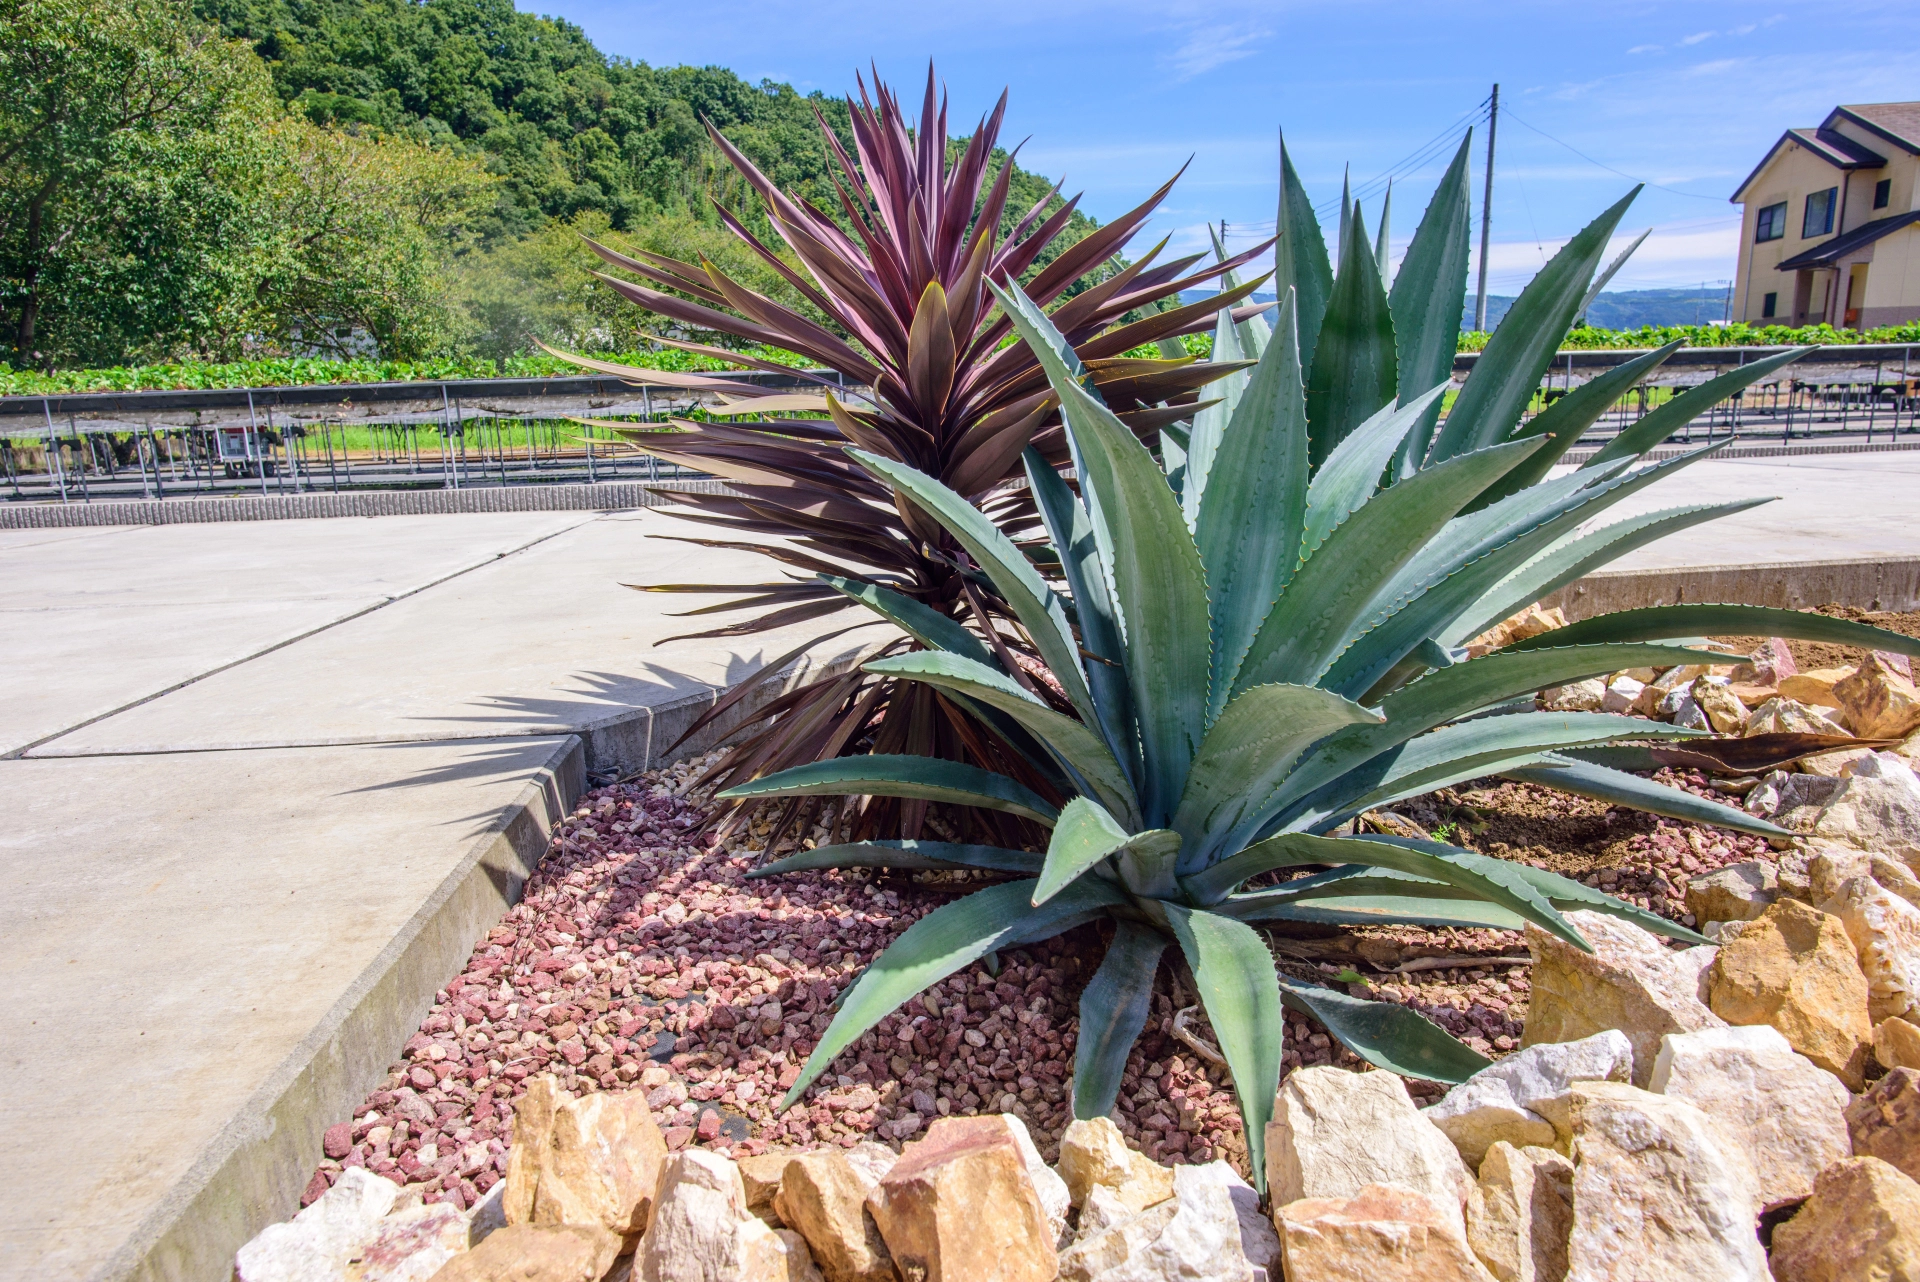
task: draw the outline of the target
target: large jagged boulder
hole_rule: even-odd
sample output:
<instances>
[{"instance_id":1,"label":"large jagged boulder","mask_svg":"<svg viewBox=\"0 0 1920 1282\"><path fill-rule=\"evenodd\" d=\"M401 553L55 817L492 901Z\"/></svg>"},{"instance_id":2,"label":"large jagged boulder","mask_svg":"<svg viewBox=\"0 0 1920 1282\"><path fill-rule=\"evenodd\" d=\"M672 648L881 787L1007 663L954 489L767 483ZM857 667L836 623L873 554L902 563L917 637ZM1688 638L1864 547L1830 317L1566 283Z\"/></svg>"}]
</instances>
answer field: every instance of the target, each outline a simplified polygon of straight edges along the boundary
<instances>
[{"instance_id":1,"label":"large jagged boulder","mask_svg":"<svg viewBox=\"0 0 1920 1282\"><path fill-rule=\"evenodd\" d=\"M593 1093L577 1099L565 1095L551 1075L533 1078L515 1108L514 1139L507 1176L504 1210L508 1224L599 1224L618 1234L631 1249L648 1226L667 1153L664 1139L641 1091Z\"/></svg>"},{"instance_id":2,"label":"large jagged boulder","mask_svg":"<svg viewBox=\"0 0 1920 1282\"><path fill-rule=\"evenodd\" d=\"M1546 1147L1518 1147L1503 1141L1493 1144L1480 1165L1478 1183L1469 1201L1467 1218L1468 1244L1497 1282L1558 1282L1566 1277L1573 1210L1573 1164L1562 1154Z\"/></svg>"},{"instance_id":3,"label":"large jagged boulder","mask_svg":"<svg viewBox=\"0 0 1920 1282\"><path fill-rule=\"evenodd\" d=\"M1793 1049L1855 1090L1861 1086L1873 1039L1868 1016L1868 985L1842 919L1795 900L1782 898L1722 947L1707 975L1711 1010L1731 1025L1767 1025L1781 1033Z\"/></svg>"},{"instance_id":4,"label":"large jagged boulder","mask_svg":"<svg viewBox=\"0 0 1920 1282\"><path fill-rule=\"evenodd\" d=\"M1786 1039L1772 1027L1761 1025L1711 1030L1665 1037L1650 1082L1651 1091L1688 1102L1707 1115L1746 1157L1755 1173L1761 1210L1776 1210L1809 1197L1819 1171L1851 1154L1845 1114L1852 1096L1836 1077L1793 1051Z\"/></svg>"},{"instance_id":5,"label":"large jagged boulder","mask_svg":"<svg viewBox=\"0 0 1920 1282\"><path fill-rule=\"evenodd\" d=\"M771 1205L784 1225L802 1234L827 1282L893 1282L895 1274L892 1260L878 1226L866 1207L866 1198L879 1181L855 1165L839 1148L825 1148L790 1157L784 1164L783 1178Z\"/></svg>"},{"instance_id":6,"label":"large jagged boulder","mask_svg":"<svg viewBox=\"0 0 1920 1282\"><path fill-rule=\"evenodd\" d=\"M1134 1214L1173 1196L1173 1172L1128 1146L1124 1136L1110 1118L1102 1117L1072 1121L1062 1136L1057 1170L1067 1186L1073 1206L1082 1206L1097 1187L1105 1189Z\"/></svg>"},{"instance_id":7,"label":"large jagged boulder","mask_svg":"<svg viewBox=\"0 0 1920 1282\"><path fill-rule=\"evenodd\" d=\"M1611 1029L1623 1032L1633 1049L1635 1082L1644 1086L1663 1035L1720 1026L1724 1023L1700 998L1698 957L1684 961L1646 930L1606 914L1576 910L1564 916L1595 950L1590 954L1530 924L1526 928L1527 943L1535 961L1523 1046L1577 1041Z\"/></svg>"},{"instance_id":8,"label":"large jagged boulder","mask_svg":"<svg viewBox=\"0 0 1920 1282\"><path fill-rule=\"evenodd\" d=\"M622 1237L598 1225L542 1225L512 1224L492 1233L474 1249L449 1260L432 1278L430 1282L597 1282L607 1274L621 1248Z\"/></svg>"},{"instance_id":9,"label":"large jagged boulder","mask_svg":"<svg viewBox=\"0 0 1920 1282\"><path fill-rule=\"evenodd\" d=\"M1344 1197L1304 1198L1276 1207L1275 1218L1280 1231L1285 1277L1293 1282L1491 1282L1491 1276L1472 1251L1447 1199L1393 1184L1373 1182Z\"/></svg>"},{"instance_id":10,"label":"large jagged boulder","mask_svg":"<svg viewBox=\"0 0 1920 1282\"><path fill-rule=\"evenodd\" d=\"M1441 1101L1421 1112L1452 1140L1469 1167L1477 1169L1493 1143L1504 1141L1516 1147L1552 1145L1556 1136L1552 1125L1531 1108L1534 1102L1562 1095L1575 1080L1630 1080L1634 1053L1625 1035L1617 1030L1607 1030L1575 1042L1537 1044L1503 1058L1451 1089Z\"/></svg>"},{"instance_id":11,"label":"large jagged boulder","mask_svg":"<svg viewBox=\"0 0 1920 1282\"><path fill-rule=\"evenodd\" d=\"M271 1225L238 1250L234 1275L241 1282L320 1282L341 1276L346 1266L378 1234L381 1222L399 1197L400 1186L359 1167L346 1168L326 1193L286 1222Z\"/></svg>"},{"instance_id":12,"label":"large jagged boulder","mask_svg":"<svg viewBox=\"0 0 1920 1282\"><path fill-rule=\"evenodd\" d=\"M1920 872L1920 777L1895 753L1879 752L1860 760L1813 819L1809 834L1896 857Z\"/></svg>"},{"instance_id":13,"label":"large jagged boulder","mask_svg":"<svg viewBox=\"0 0 1920 1282\"><path fill-rule=\"evenodd\" d=\"M1059 1257L1060 1278L1067 1282L1245 1282L1252 1278L1269 1276L1278 1282L1279 1243L1276 1234L1259 1213L1257 1195L1223 1161L1209 1164L1174 1168L1172 1197L1083 1235Z\"/></svg>"},{"instance_id":14,"label":"large jagged boulder","mask_svg":"<svg viewBox=\"0 0 1920 1282\"><path fill-rule=\"evenodd\" d=\"M1812 1197L1789 1221L1775 1228L1772 1237L1771 1262L1775 1282L1915 1282L1920 1279L1920 1185L1885 1162L1867 1155L1838 1162L1820 1175Z\"/></svg>"},{"instance_id":15,"label":"large jagged boulder","mask_svg":"<svg viewBox=\"0 0 1920 1282\"><path fill-rule=\"evenodd\" d=\"M1920 1180L1920 1072L1908 1067L1891 1070L1849 1106L1845 1116L1855 1156L1873 1156L1885 1160L1912 1178Z\"/></svg>"},{"instance_id":16,"label":"large jagged boulder","mask_svg":"<svg viewBox=\"0 0 1920 1282\"><path fill-rule=\"evenodd\" d=\"M1904 738L1920 728L1920 695L1908 673L1897 668L1876 652L1868 656L1851 675L1836 683L1832 692L1852 732L1863 738Z\"/></svg>"},{"instance_id":17,"label":"large jagged boulder","mask_svg":"<svg viewBox=\"0 0 1920 1282\"><path fill-rule=\"evenodd\" d=\"M1755 1230L1754 1175L1742 1152L1726 1142L1712 1120L1691 1104L1617 1082L1576 1083L1554 1114L1565 1116L1574 1167L1573 1220L1568 1249L1568 1282L1598 1282L1629 1278L1639 1282L1767 1282L1767 1263Z\"/></svg>"},{"instance_id":18,"label":"large jagged boulder","mask_svg":"<svg viewBox=\"0 0 1920 1282\"><path fill-rule=\"evenodd\" d=\"M1869 1018L1876 1022L1886 1018L1920 1015L1920 910L1867 877L1854 877L1842 885L1821 907L1841 921L1856 951L1858 964L1867 981Z\"/></svg>"},{"instance_id":19,"label":"large jagged boulder","mask_svg":"<svg viewBox=\"0 0 1920 1282\"><path fill-rule=\"evenodd\" d=\"M732 1160L703 1149L689 1148L669 1156L661 1171L651 1224L634 1259L633 1276L643 1282L822 1282L803 1237L793 1231L773 1229L748 1210L745 1186Z\"/></svg>"},{"instance_id":20,"label":"large jagged boulder","mask_svg":"<svg viewBox=\"0 0 1920 1282\"><path fill-rule=\"evenodd\" d=\"M1393 1184L1432 1195L1460 1218L1474 1179L1451 1140L1414 1105L1401 1078L1386 1072L1354 1072L1323 1066L1295 1070L1282 1082L1266 1132L1267 1170L1270 1197L1275 1206L1304 1199L1349 1199L1371 1184Z\"/></svg>"},{"instance_id":21,"label":"large jagged boulder","mask_svg":"<svg viewBox=\"0 0 1920 1282\"><path fill-rule=\"evenodd\" d=\"M1000 1118L949 1117L935 1122L924 1139L910 1145L868 1196L868 1205L904 1282L1048 1282L1057 1272L1056 1238L1019 1146Z\"/></svg>"}]
</instances>

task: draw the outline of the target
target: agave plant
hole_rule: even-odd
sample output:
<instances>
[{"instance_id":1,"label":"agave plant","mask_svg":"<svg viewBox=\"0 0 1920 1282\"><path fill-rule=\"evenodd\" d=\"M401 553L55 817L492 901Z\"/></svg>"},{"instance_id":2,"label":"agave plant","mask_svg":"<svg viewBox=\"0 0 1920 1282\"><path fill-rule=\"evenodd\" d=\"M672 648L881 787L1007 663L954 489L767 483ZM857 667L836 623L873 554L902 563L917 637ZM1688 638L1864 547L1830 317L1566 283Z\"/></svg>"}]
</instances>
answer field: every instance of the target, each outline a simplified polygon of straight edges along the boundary
<instances>
[{"instance_id":1,"label":"agave plant","mask_svg":"<svg viewBox=\"0 0 1920 1282\"><path fill-rule=\"evenodd\" d=\"M1683 411L1629 430L1582 467L1549 479L1549 465L1619 391L1583 390L1519 426L1540 367L1570 323L1624 202L1575 239L1519 299L1436 434L1438 333L1457 325L1464 280L1464 147L1387 293L1356 209L1340 273L1331 282L1291 166L1283 166L1282 300L1272 327L1222 319L1218 339L1259 353L1256 367L1156 458L1104 400L1068 339L1017 286L994 291L1061 403L1078 493L1034 450L1024 466L1052 555L1033 558L964 496L901 459L853 447L852 461L941 526L1012 612L1063 692L1061 709L1032 694L979 636L909 596L875 586L862 599L924 648L868 662L867 670L934 688L1024 745L1063 805L1010 777L967 764L886 753L813 763L733 787L736 800L852 793L964 804L1013 814L1051 829L1044 851L934 841L876 840L820 848L768 864L757 875L824 867L993 870L1010 878L940 907L911 926L855 981L785 1101L790 1106L840 1052L904 1000L980 958L1104 918L1112 938L1081 999L1072 1106L1083 1119L1110 1111L1165 951L1184 958L1238 1092L1255 1183L1264 1186L1263 1136L1281 1066L1284 1004L1310 1012L1346 1045L1383 1069L1445 1082L1461 1081L1488 1061L1411 1011L1283 977L1260 933L1308 924L1536 927L1585 949L1568 910L1607 912L1669 937L1701 942L1693 931L1564 877L1442 843L1356 831L1354 819L1400 799L1487 774L1516 774L1657 813L1784 837L1773 825L1619 768L1645 765L1645 744L1699 733L1627 716L1534 711L1537 690L1630 667L1715 662L1686 639L1713 632L1797 636L1920 653L1920 642L1846 621L1747 606L1678 606L1605 615L1470 659L1463 644L1506 615L1630 546L1750 504L1682 508L1585 530L1606 508L1720 447L1632 469ZM1723 380L1680 397L1695 414L1731 389Z\"/></svg>"},{"instance_id":2,"label":"agave plant","mask_svg":"<svg viewBox=\"0 0 1920 1282\"><path fill-rule=\"evenodd\" d=\"M1009 155L987 179L1007 98L954 150L931 71L917 131L884 84L848 103L857 165L822 116L820 126L837 170L841 220L782 192L716 129L712 141L763 199L768 219L805 276L722 208L723 221L831 323L824 326L732 280L715 267L593 246L604 259L662 288L603 274L606 285L666 319L801 354L828 372L800 372L820 386L816 394L777 393L724 377L650 372L556 352L573 362L632 380L714 392L726 400L719 414L802 413L763 421L675 421L673 431L625 430L639 449L729 481L726 495L663 487L697 521L721 528L730 538L689 542L757 550L806 572L803 578L719 588L709 584L658 584L653 591L750 594L694 614L757 610L751 619L692 636L741 636L849 609L870 585L883 585L996 638L1001 602L957 565L958 547L939 526L845 458L847 443L911 466L972 499L1019 475L1025 449L1064 462L1056 399L1033 355L993 310L988 288L1016 280L1057 249L1025 288L1040 303L1063 300L1053 316L1104 397L1134 432L1150 433L1194 414L1200 388L1238 366L1187 358L1130 359L1128 351L1208 327L1216 307L1240 302L1255 285L1230 288L1219 300L1161 310L1161 304L1266 250L1194 269L1198 256L1157 263L1160 246L1116 270L1111 261L1170 191L1172 179L1131 212L1058 249L1078 198L1046 213L1057 187L1003 232L1014 165ZM715 773L719 783L869 745L1025 772L1024 758L930 690L859 672L825 677L772 702L768 727L734 747ZM659 340L745 366L797 372L715 347ZM749 681L687 730L689 736L755 692ZM1015 516L1028 500L1012 493L995 510ZM901 816L909 836L917 829L921 808L910 804Z\"/></svg>"}]
</instances>

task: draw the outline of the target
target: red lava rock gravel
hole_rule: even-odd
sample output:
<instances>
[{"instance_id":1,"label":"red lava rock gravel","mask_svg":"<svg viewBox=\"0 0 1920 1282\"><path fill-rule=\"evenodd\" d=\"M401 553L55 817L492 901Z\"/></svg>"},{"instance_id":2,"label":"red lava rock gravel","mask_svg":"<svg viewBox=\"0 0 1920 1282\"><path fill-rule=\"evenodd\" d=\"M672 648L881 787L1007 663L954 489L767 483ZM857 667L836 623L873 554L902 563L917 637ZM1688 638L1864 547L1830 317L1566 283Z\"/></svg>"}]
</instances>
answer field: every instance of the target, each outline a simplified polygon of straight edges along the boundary
<instances>
[{"instance_id":1,"label":"red lava rock gravel","mask_svg":"<svg viewBox=\"0 0 1920 1282\"><path fill-rule=\"evenodd\" d=\"M442 991L384 1083L347 1119L329 1127L305 1201L316 1199L345 1166L363 1166L439 1200L470 1206L506 1173L513 1104L529 1075L553 1072L569 1091L644 1089L673 1149L695 1142L733 1153L874 1138L898 1147L940 1114L1010 1111L1023 1117L1050 1161L1066 1125L1078 996L1103 951L1097 925L1004 956L998 977L976 964L886 1018L846 1051L792 1111L774 1109L830 1020L833 997L912 922L966 888L867 872L813 872L749 882L745 875L763 859L764 820L716 850L695 837L705 813L689 785L703 763L693 761L588 793L557 834L523 896ZM1245 1149L1233 1093L1219 1070L1172 1034L1174 1002L1161 991L1124 1076L1118 1122L1131 1141L1163 1163L1227 1158L1244 1171ZM1517 1047L1528 989L1524 967L1475 964L1359 978L1347 966L1281 956L1288 971L1415 1007L1490 1056ZM1629 837L1625 864L1587 877L1662 911L1678 911L1683 875L1752 856L1745 837L1663 820ZM1363 931L1398 956L1503 956L1526 950L1506 931ZM1290 1011L1283 1065L1364 1065L1308 1017ZM1423 1103L1441 1089L1409 1082ZM808 844L827 837L817 822Z\"/></svg>"}]
</instances>

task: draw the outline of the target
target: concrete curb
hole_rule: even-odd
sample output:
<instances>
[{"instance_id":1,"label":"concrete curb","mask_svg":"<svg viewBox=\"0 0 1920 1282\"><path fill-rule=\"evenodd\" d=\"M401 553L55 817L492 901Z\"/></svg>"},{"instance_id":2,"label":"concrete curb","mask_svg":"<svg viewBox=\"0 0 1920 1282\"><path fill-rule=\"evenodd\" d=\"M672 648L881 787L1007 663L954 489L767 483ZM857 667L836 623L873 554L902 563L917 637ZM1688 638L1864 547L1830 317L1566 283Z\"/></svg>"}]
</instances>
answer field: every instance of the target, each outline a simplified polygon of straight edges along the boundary
<instances>
[{"instance_id":1,"label":"concrete curb","mask_svg":"<svg viewBox=\"0 0 1920 1282\"><path fill-rule=\"evenodd\" d=\"M496 821L321 1021L241 1107L201 1157L100 1271L100 1278L169 1282L229 1277L235 1250L263 1228L291 1214L322 1155L319 1118L344 1117L382 1081L396 1052L422 1021L439 986L460 971L475 944L514 902L546 850L550 835L585 785L582 746L577 736L565 736Z\"/></svg>"},{"instance_id":2,"label":"concrete curb","mask_svg":"<svg viewBox=\"0 0 1920 1282\"><path fill-rule=\"evenodd\" d=\"M1727 602L1795 609L1834 604L1870 610L1904 611L1920 608L1920 557L1726 565L1664 569L1606 571L1587 576L1543 600L1544 605L1561 607L1570 621L1615 611L1670 604Z\"/></svg>"},{"instance_id":3,"label":"concrete curb","mask_svg":"<svg viewBox=\"0 0 1920 1282\"><path fill-rule=\"evenodd\" d=\"M291 1216L321 1153L323 1120L347 1116L379 1083L431 1005L434 993L463 967L476 943L516 901L559 824L591 782L587 774L624 775L663 764L667 746L726 691L710 690L655 708L638 709L577 733L553 736L556 749L487 832L317 1026L243 1106L183 1178L121 1247L99 1277L147 1282L179 1282L228 1276L235 1250L266 1226ZM806 655L786 666L727 715L675 750L675 758L707 751L757 723L756 711L804 681L851 670L875 646L863 645L818 662Z\"/></svg>"},{"instance_id":4,"label":"concrete curb","mask_svg":"<svg viewBox=\"0 0 1920 1282\"><path fill-rule=\"evenodd\" d=\"M582 510L605 511L671 505L675 500L652 492L656 482L615 481L602 483L507 486L462 489L382 490L247 497L181 497L168 500L54 504L0 504L0 529L29 529L117 525L146 525L404 515ZM724 483L713 480L662 480L659 485L700 493L726 493Z\"/></svg>"}]
</instances>

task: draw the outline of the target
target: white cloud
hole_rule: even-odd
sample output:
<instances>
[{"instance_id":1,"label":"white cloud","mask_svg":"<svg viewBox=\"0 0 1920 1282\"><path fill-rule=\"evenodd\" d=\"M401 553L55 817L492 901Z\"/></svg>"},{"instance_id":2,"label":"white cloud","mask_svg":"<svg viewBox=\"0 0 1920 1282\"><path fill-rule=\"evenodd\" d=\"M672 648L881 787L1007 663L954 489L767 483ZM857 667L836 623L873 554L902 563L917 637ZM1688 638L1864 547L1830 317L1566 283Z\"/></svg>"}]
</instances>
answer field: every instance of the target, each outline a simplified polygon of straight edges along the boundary
<instances>
[{"instance_id":1,"label":"white cloud","mask_svg":"<svg viewBox=\"0 0 1920 1282\"><path fill-rule=\"evenodd\" d=\"M1629 48L1626 52L1630 55L1635 55L1645 53L1654 53L1662 51L1663 46L1656 44L1643 44Z\"/></svg>"},{"instance_id":2,"label":"white cloud","mask_svg":"<svg viewBox=\"0 0 1920 1282\"><path fill-rule=\"evenodd\" d=\"M1684 220L1658 225L1609 285L1613 290L1670 287L1728 280L1736 271L1740 223L1737 216ZM1489 250L1489 292L1515 293L1567 242L1567 237L1538 241L1494 241ZM1614 236L1602 260L1610 261L1639 235L1637 230ZM1470 267L1470 280L1478 268L1477 252Z\"/></svg>"},{"instance_id":3,"label":"white cloud","mask_svg":"<svg viewBox=\"0 0 1920 1282\"><path fill-rule=\"evenodd\" d=\"M1192 29L1180 47L1164 58L1164 63L1175 72L1177 80L1184 81L1226 64L1245 58L1256 52L1257 43L1271 34L1267 28L1248 24L1238 26L1215 24Z\"/></svg>"},{"instance_id":4,"label":"white cloud","mask_svg":"<svg viewBox=\"0 0 1920 1282\"><path fill-rule=\"evenodd\" d=\"M1692 46L1708 40L1718 33L1710 30L1693 34L1682 38L1679 42L1682 46Z\"/></svg>"}]
</instances>

